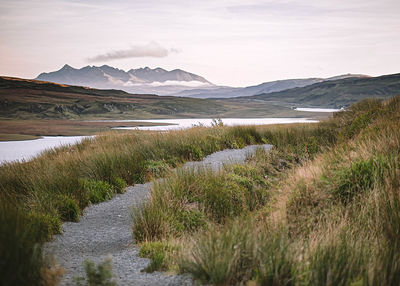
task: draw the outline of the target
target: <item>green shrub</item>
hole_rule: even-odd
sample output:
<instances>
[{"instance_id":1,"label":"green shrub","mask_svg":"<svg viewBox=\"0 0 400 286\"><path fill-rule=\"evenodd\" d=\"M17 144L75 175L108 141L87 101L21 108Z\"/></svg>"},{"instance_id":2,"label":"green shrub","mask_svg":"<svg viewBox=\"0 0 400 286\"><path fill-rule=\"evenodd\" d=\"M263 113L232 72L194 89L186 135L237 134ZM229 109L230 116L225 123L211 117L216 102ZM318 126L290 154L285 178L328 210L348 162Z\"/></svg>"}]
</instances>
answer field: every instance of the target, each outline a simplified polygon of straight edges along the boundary
<instances>
[{"instance_id":1,"label":"green shrub","mask_svg":"<svg viewBox=\"0 0 400 286\"><path fill-rule=\"evenodd\" d=\"M84 262L84 266L86 274L86 277L79 277L75 279L78 285L83 286L116 286L117 284L113 278L112 265L112 261L110 257L102 262L96 265L94 262L87 260Z\"/></svg>"},{"instance_id":2,"label":"green shrub","mask_svg":"<svg viewBox=\"0 0 400 286\"><path fill-rule=\"evenodd\" d=\"M181 147L180 153L182 157L188 160L200 161L204 156L204 155L200 147L190 144L186 144Z\"/></svg>"},{"instance_id":3,"label":"green shrub","mask_svg":"<svg viewBox=\"0 0 400 286\"><path fill-rule=\"evenodd\" d=\"M180 271L190 273L196 280L200 280L203 284L222 285L235 285L241 281L245 281L250 278L252 271L257 264L255 256L257 253L255 244L256 242L255 236L249 223L247 222L235 222L220 230L215 227L210 228L207 232L196 236L194 246L189 255L181 258L178 262Z\"/></svg>"},{"instance_id":4,"label":"green shrub","mask_svg":"<svg viewBox=\"0 0 400 286\"><path fill-rule=\"evenodd\" d=\"M114 177L111 181L112 186L113 186L116 193L120 194L125 193L125 188L127 187L127 183L121 178L117 177Z\"/></svg>"},{"instance_id":5,"label":"green shrub","mask_svg":"<svg viewBox=\"0 0 400 286\"><path fill-rule=\"evenodd\" d=\"M155 271L160 271L167 270L168 266L167 262L169 253L173 251L177 247L172 247L169 243L165 242L146 242L141 245L139 256L142 257L151 259L150 264L144 269L141 271L151 273Z\"/></svg>"},{"instance_id":6,"label":"green shrub","mask_svg":"<svg viewBox=\"0 0 400 286\"><path fill-rule=\"evenodd\" d=\"M146 160L145 162L146 174L145 176L147 180L149 180L153 178L157 178L161 177L165 175L169 169L169 168L168 164L164 161L158 161L150 160Z\"/></svg>"},{"instance_id":7,"label":"green shrub","mask_svg":"<svg viewBox=\"0 0 400 286\"><path fill-rule=\"evenodd\" d=\"M53 234L60 234L61 232L61 225L62 223L59 217L57 216L52 215L43 213L31 212L28 217L29 221L29 223L37 229L37 233L40 234L36 239L35 242L40 241L42 242L47 241L51 238Z\"/></svg>"},{"instance_id":8,"label":"green shrub","mask_svg":"<svg viewBox=\"0 0 400 286\"><path fill-rule=\"evenodd\" d=\"M81 211L77 203L71 198L65 195L60 195L57 200L57 209L60 216L61 220L66 221L73 221L75 222L79 220L79 216Z\"/></svg>"},{"instance_id":9,"label":"green shrub","mask_svg":"<svg viewBox=\"0 0 400 286\"><path fill-rule=\"evenodd\" d=\"M81 185L83 190L86 195L87 200L91 203L97 203L111 199L114 194L114 188L108 183L103 181L91 180L90 180L85 179L81 180Z\"/></svg>"},{"instance_id":10,"label":"green shrub","mask_svg":"<svg viewBox=\"0 0 400 286\"><path fill-rule=\"evenodd\" d=\"M336 198L339 198L342 202L346 203L352 200L354 196L359 195L364 191L372 189L375 184L381 184L385 179L385 170L389 169L390 160L383 156L378 156L365 160L358 160L352 163L350 167L340 167L337 169L333 169L334 175L333 180L325 177L333 186L332 192Z\"/></svg>"},{"instance_id":11,"label":"green shrub","mask_svg":"<svg viewBox=\"0 0 400 286\"><path fill-rule=\"evenodd\" d=\"M201 228L205 227L207 220L206 215L203 213L197 210L177 210L174 216L172 217L171 226L176 232L176 233L185 232L192 232L196 231Z\"/></svg>"},{"instance_id":12,"label":"green shrub","mask_svg":"<svg viewBox=\"0 0 400 286\"><path fill-rule=\"evenodd\" d=\"M150 203L140 208L134 208L132 212L133 222L132 229L133 237L137 243L145 241L161 240L163 238L168 235L169 229L167 224L168 220L166 213L163 208L160 208L158 204L154 204Z\"/></svg>"}]
</instances>

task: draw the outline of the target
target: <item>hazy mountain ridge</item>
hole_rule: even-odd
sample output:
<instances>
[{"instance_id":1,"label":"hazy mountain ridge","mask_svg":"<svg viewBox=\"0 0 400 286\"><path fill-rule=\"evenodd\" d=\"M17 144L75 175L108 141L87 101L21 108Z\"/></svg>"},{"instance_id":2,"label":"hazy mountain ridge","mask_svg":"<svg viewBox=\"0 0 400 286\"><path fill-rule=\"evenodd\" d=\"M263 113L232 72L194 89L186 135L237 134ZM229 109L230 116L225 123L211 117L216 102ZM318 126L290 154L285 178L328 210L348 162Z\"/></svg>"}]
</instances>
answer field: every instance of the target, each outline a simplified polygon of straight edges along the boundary
<instances>
[{"instance_id":1,"label":"hazy mountain ridge","mask_svg":"<svg viewBox=\"0 0 400 286\"><path fill-rule=\"evenodd\" d=\"M187 89L193 86L212 86L212 84L201 76L178 69L169 71L159 68L152 69L148 67L136 69L132 69L127 72L123 70L106 65L100 66L87 66L80 69L76 69L66 64L60 70L47 73L42 73L35 79L63 84L83 86L106 89L120 89L132 93L154 93L162 95L178 92L182 90Z\"/></svg>"},{"instance_id":2,"label":"hazy mountain ridge","mask_svg":"<svg viewBox=\"0 0 400 286\"><path fill-rule=\"evenodd\" d=\"M294 88L306 86L321 82L342 79L355 77L358 78L368 78L371 76L359 74L346 74L327 78L316 78L294 79L289 79L266 82L258 85L240 88L222 87L217 88L199 89L183 91L174 95L180 96L184 96L198 98L231 98L236 97L251 96L264 93L268 93L277 92Z\"/></svg>"}]
</instances>

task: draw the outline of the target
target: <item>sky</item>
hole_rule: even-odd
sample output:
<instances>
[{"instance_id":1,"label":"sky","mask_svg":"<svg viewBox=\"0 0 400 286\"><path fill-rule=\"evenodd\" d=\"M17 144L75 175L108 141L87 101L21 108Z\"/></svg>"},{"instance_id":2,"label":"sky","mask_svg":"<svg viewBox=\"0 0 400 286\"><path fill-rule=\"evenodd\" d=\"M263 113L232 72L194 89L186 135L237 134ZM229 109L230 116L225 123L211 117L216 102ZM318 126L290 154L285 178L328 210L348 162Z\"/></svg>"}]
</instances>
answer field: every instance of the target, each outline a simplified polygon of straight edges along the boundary
<instances>
[{"instance_id":1,"label":"sky","mask_svg":"<svg viewBox=\"0 0 400 286\"><path fill-rule=\"evenodd\" d=\"M30 0L0 0L0 75L34 78L40 73L59 70L65 63L77 68L89 65L99 66L105 64L125 70L147 66L152 68L161 67L169 70L178 68L201 75L217 85L246 86L279 79L318 77L326 77L349 73L359 73L375 76L400 72L400 0L392 0L203 0L199 1L181 0Z\"/></svg>"}]
</instances>

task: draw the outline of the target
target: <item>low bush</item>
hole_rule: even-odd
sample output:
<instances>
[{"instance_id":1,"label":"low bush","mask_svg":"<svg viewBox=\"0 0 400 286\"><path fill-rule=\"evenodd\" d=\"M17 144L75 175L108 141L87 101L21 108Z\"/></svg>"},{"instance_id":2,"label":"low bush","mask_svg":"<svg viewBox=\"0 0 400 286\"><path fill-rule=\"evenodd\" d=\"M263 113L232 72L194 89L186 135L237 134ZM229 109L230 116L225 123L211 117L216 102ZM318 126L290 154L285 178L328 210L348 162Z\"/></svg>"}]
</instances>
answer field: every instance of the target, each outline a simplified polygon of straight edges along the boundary
<instances>
[{"instance_id":1,"label":"low bush","mask_svg":"<svg viewBox=\"0 0 400 286\"><path fill-rule=\"evenodd\" d=\"M114 187L114 191L119 194L125 193L125 188L127 187L127 183L121 178L117 177L113 177L110 182L113 187Z\"/></svg>"},{"instance_id":2,"label":"low bush","mask_svg":"<svg viewBox=\"0 0 400 286\"><path fill-rule=\"evenodd\" d=\"M111 199L114 193L114 189L109 183L102 181L93 180L89 180L83 179L82 181L81 179L82 189L85 194L86 194L86 198L88 202L93 203L98 203L107 200Z\"/></svg>"},{"instance_id":3,"label":"low bush","mask_svg":"<svg viewBox=\"0 0 400 286\"><path fill-rule=\"evenodd\" d=\"M84 262L84 266L86 274L86 277L79 277L75 279L77 285L82 286L115 286L117 285L116 281L113 276L112 263L112 258L107 258L102 262L96 265L93 261L87 260Z\"/></svg>"},{"instance_id":4,"label":"low bush","mask_svg":"<svg viewBox=\"0 0 400 286\"><path fill-rule=\"evenodd\" d=\"M234 285L243 280L246 281L252 274L252 270L255 269L257 250L255 245L256 240L253 232L248 222L241 224L236 221L236 223L229 224L221 230L217 227L213 227L207 231L197 236L191 251L189 255L185 256L178 262L180 271L192 274L194 278L206 284L219 285Z\"/></svg>"},{"instance_id":5,"label":"low bush","mask_svg":"<svg viewBox=\"0 0 400 286\"><path fill-rule=\"evenodd\" d=\"M178 263L181 272L187 272L193 275L194 278L206 284L219 285L236 285L251 280L256 281L258 285L294 285L295 271L296 270L293 250L292 250L285 230L279 230L271 227L270 232L260 232L257 223L247 218L240 218L228 223L223 227L214 227L196 237L190 253L182 256Z\"/></svg>"},{"instance_id":6,"label":"low bush","mask_svg":"<svg viewBox=\"0 0 400 286\"><path fill-rule=\"evenodd\" d=\"M139 254L140 257L148 258L151 260L148 266L141 271L151 273L155 271L160 271L167 270L168 266L168 259L171 254L176 248L166 242L144 242L141 247Z\"/></svg>"},{"instance_id":7,"label":"low bush","mask_svg":"<svg viewBox=\"0 0 400 286\"><path fill-rule=\"evenodd\" d=\"M57 209L59 213L60 217L63 221L73 221L75 222L79 220L79 216L81 211L77 203L71 198L65 195L60 195L57 200Z\"/></svg>"}]
</instances>

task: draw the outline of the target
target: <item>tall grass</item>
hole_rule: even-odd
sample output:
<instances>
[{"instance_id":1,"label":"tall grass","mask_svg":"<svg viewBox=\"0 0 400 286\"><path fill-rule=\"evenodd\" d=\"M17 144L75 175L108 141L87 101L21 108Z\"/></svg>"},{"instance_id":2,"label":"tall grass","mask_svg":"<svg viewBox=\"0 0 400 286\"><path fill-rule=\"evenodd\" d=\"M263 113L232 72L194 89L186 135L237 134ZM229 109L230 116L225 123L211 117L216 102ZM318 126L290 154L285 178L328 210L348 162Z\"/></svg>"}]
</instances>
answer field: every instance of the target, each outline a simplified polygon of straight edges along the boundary
<instances>
[{"instance_id":1,"label":"tall grass","mask_svg":"<svg viewBox=\"0 0 400 286\"><path fill-rule=\"evenodd\" d=\"M0 284L5 286L10 285L56 285L61 274L60 270L51 268L49 258L45 258L42 249L40 241L42 237L40 222L29 216L17 206L9 201L1 201L0 210Z\"/></svg>"},{"instance_id":2,"label":"tall grass","mask_svg":"<svg viewBox=\"0 0 400 286\"><path fill-rule=\"evenodd\" d=\"M47 261L42 256L41 244L55 234L61 232L61 221L77 221L82 211L88 204L100 202L112 198L114 194L123 192L127 184L141 183L154 177L163 176L170 169L189 160L200 160L206 155L225 148L238 148L250 144L262 143L262 138L253 127L242 127L228 128L217 126L213 128L196 128L186 131L177 131L165 133L132 132L124 134L109 133L90 139L83 140L80 144L59 148L45 152L39 157L28 162L10 163L0 166L0 197L1 233L0 242L2 254L1 267L5 285L37 285L56 280L57 275L52 274L51 268L45 267ZM186 212L186 220L178 222L184 227L195 228L201 219L193 212ZM13 202L13 207L8 207L8 202Z\"/></svg>"},{"instance_id":3,"label":"tall grass","mask_svg":"<svg viewBox=\"0 0 400 286\"><path fill-rule=\"evenodd\" d=\"M27 212L51 217L54 224L51 228L57 234L62 220L77 220L80 212L86 205L109 199L116 193L123 192L126 184L141 183L153 176L161 176L165 170L189 160L199 160L211 153L225 148L242 147L247 144L261 143L261 138L254 128L239 127L235 128L216 127L211 129L199 127L188 131L179 131L164 133L155 133L133 132L122 135L114 133L110 133L91 139L86 139L78 145L65 147L46 152L32 161L20 163L9 163L0 167L0 195L14 198Z\"/></svg>"},{"instance_id":4,"label":"tall grass","mask_svg":"<svg viewBox=\"0 0 400 286\"><path fill-rule=\"evenodd\" d=\"M223 285L251 284L258 285L400 285L400 176L400 96L387 101L369 100L354 105L346 111L337 113L331 120L314 125L277 126L266 128L257 128L262 137L275 146L276 158L265 156L261 165L250 161L241 169L255 168L265 183L260 185L260 192L264 191L269 195L256 207L240 213L227 213L222 220L214 218L219 209L219 204L206 208L203 202L195 204L207 220L206 226L195 230L184 229L179 232L168 232L160 236L144 236L144 240L164 240L181 245L178 258L169 262L177 264L180 271L191 273L193 277L206 284ZM197 195L199 189L217 174L209 172L175 175L173 182L167 180L159 183L152 192L152 198L142 211L148 211L145 217L137 213L143 223L157 217L149 207L158 193L162 193L165 199L163 203L167 205L178 197L186 198L173 206L175 211L185 209L191 204L190 198ZM239 181L246 181L253 177L251 172L243 172ZM213 183L213 193L222 194L224 187ZM163 220L164 229L169 229L174 223ZM142 233L139 222L134 228L137 236ZM229 196L224 198L230 204L235 203L235 198ZM230 174L228 168L224 173L224 178L228 178ZM257 187L257 183L251 182L249 186ZM241 189L235 186L237 193ZM161 220L165 217L161 212Z\"/></svg>"}]
</instances>

